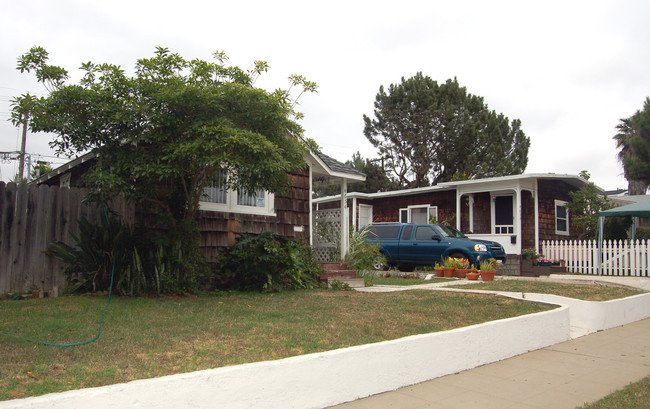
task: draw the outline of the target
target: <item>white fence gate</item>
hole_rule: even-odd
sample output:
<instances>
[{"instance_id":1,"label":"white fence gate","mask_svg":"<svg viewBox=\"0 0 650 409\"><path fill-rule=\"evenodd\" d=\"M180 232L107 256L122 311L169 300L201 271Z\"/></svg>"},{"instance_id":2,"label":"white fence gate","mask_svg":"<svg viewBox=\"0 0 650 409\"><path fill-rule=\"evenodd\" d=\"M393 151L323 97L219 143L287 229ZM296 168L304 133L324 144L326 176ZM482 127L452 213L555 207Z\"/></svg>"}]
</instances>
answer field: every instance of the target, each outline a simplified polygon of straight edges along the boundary
<instances>
[{"instance_id":1,"label":"white fence gate","mask_svg":"<svg viewBox=\"0 0 650 409\"><path fill-rule=\"evenodd\" d=\"M602 274L608 276L631 276L650 277L650 247L648 240L622 241L603 241L602 260ZM589 274L599 274L598 267L598 257L599 253L596 241L542 241L541 252L547 259L562 260L566 262L567 271L571 272Z\"/></svg>"}]
</instances>

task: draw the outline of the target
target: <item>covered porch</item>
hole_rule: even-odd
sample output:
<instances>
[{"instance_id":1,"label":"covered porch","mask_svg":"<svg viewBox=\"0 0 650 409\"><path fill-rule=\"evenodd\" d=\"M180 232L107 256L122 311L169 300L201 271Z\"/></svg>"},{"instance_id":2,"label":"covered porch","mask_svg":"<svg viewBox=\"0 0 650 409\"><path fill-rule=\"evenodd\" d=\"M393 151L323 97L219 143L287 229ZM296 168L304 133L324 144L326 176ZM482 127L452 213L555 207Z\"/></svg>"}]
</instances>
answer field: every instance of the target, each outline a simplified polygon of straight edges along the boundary
<instances>
[{"instance_id":1,"label":"covered porch","mask_svg":"<svg viewBox=\"0 0 650 409\"><path fill-rule=\"evenodd\" d=\"M365 181L366 175L322 153L310 153L309 157L310 181L310 191L313 192L313 185L340 185L340 198L336 206L328 206L328 209L319 209L318 204L314 204L310 198L310 243L314 249L319 260L324 261L337 262L344 259L349 245L349 209L347 205L347 191L349 182Z\"/></svg>"},{"instance_id":2,"label":"covered porch","mask_svg":"<svg viewBox=\"0 0 650 409\"><path fill-rule=\"evenodd\" d=\"M505 178L494 180L488 184L483 181L471 181L454 182L456 189L456 228L474 239L480 239L498 242L505 248L507 254L514 255L520 255L523 248L538 247L539 239L539 213L537 180L533 179Z\"/></svg>"}]
</instances>

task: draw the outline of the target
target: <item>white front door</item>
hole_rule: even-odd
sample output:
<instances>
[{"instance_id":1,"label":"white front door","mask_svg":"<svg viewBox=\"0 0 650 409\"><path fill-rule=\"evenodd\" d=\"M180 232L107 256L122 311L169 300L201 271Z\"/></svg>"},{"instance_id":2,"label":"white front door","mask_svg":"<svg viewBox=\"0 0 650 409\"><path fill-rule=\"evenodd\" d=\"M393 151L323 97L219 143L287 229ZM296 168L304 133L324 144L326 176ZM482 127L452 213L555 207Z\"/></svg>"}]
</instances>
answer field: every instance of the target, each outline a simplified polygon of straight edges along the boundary
<instances>
[{"instance_id":1,"label":"white front door","mask_svg":"<svg viewBox=\"0 0 650 409\"><path fill-rule=\"evenodd\" d=\"M359 207L359 212L358 229L360 229L364 226L368 225L372 223L373 213L373 207L372 205L368 205L360 204Z\"/></svg>"}]
</instances>

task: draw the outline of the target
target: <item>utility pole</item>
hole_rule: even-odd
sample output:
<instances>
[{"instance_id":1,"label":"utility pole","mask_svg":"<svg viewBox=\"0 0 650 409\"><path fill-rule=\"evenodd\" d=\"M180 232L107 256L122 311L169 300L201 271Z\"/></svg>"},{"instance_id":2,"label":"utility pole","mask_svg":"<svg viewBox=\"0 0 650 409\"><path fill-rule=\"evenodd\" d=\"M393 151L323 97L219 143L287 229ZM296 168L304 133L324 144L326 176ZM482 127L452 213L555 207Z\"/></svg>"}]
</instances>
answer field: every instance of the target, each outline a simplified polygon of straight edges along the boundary
<instances>
[{"instance_id":1,"label":"utility pole","mask_svg":"<svg viewBox=\"0 0 650 409\"><path fill-rule=\"evenodd\" d=\"M29 120L29 112L25 112L24 117L23 129L21 147L20 153L19 172L19 176L18 183L22 183L24 174L25 156L26 144L27 128Z\"/></svg>"}]
</instances>

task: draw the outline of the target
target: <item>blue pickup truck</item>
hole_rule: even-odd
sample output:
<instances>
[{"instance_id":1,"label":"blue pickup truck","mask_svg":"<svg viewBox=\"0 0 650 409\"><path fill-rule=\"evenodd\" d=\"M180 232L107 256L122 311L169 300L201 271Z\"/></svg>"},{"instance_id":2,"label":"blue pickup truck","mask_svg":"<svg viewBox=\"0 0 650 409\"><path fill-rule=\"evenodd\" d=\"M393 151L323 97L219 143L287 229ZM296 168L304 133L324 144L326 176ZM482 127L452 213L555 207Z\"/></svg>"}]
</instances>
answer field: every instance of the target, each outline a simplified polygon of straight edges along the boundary
<instances>
[{"instance_id":1,"label":"blue pickup truck","mask_svg":"<svg viewBox=\"0 0 650 409\"><path fill-rule=\"evenodd\" d=\"M476 266L483 260L493 258L505 263L506 257L504 248L498 242L471 239L454 228L445 225L433 224L382 223L370 225L365 227L367 231L366 240L374 243L378 243L380 250L385 256L389 266L396 266L403 271L413 271L415 266L430 266L440 262L447 257L461 258L468 259L470 263ZM375 268L382 268L379 264Z\"/></svg>"}]
</instances>

